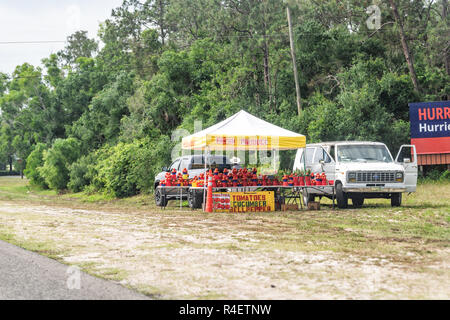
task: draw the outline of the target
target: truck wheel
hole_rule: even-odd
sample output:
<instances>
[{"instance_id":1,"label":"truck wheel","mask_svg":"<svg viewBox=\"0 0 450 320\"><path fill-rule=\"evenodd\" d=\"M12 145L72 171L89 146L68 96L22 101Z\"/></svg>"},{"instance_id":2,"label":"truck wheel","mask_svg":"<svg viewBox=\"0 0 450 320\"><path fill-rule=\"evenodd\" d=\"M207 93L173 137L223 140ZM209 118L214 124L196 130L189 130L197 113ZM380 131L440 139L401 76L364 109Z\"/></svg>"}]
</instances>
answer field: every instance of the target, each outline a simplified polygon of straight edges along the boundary
<instances>
[{"instance_id":1,"label":"truck wheel","mask_svg":"<svg viewBox=\"0 0 450 320\"><path fill-rule=\"evenodd\" d=\"M314 202L315 198L315 196L311 194L308 194L305 190L302 195L303 197L303 201L305 206L307 206L309 202Z\"/></svg>"},{"instance_id":2,"label":"truck wheel","mask_svg":"<svg viewBox=\"0 0 450 320\"><path fill-rule=\"evenodd\" d=\"M197 209L202 207L203 199L203 193L201 192L197 192L193 190L190 190L188 195L188 199L189 207L193 209Z\"/></svg>"},{"instance_id":3,"label":"truck wheel","mask_svg":"<svg viewBox=\"0 0 450 320\"><path fill-rule=\"evenodd\" d=\"M155 204L158 206L162 207L166 207L168 201L167 200L167 199L162 196L161 190L157 188L156 190L155 188L155 195L154 193L155 200Z\"/></svg>"},{"instance_id":4,"label":"truck wheel","mask_svg":"<svg viewBox=\"0 0 450 320\"><path fill-rule=\"evenodd\" d=\"M396 207L401 206L402 197L402 193L392 193L391 198L391 205L392 207Z\"/></svg>"},{"instance_id":5,"label":"truck wheel","mask_svg":"<svg viewBox=\"0 0 450 320\"><path fill-rule=\"evenodd\" d=\"M364 196L359 194L360 195L356 195L352 197L352 201L353 207L357 208L361 208L364 202Z\"/></svg>"},{"instance_id":6,"label":"truck wheel","mask_svg":"<svg viewBox=\"0 0 450 320\"><path fill-rule=\"evenodd\" d=\"M337 204L338 208L343 209L347 208L348 206L348 196L342 189L342 183L338 182L336 184L336 196Z\"/></svg>"}]
</instances>

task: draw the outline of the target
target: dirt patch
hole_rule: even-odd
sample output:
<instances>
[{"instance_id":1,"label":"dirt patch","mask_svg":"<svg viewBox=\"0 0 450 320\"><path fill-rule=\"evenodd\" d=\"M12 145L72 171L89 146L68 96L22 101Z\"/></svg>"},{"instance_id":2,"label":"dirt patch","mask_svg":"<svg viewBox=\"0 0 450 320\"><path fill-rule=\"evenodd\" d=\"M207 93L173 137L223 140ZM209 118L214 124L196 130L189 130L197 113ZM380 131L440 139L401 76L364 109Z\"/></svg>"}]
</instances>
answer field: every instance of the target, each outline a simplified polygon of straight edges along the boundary
<instances>
[{"instance_id":1,"label":"dirt patch","mask_svg":"<svg viewBox=\"0 0 450 320\"><path fill-rule=\"evenodd\" d=\"M0 233L12 234L15 242L24 243L42 242L59 253L58 259L66 263L78 265L89 272L118 282L163 299L415 299L450 299L450 274L449 263L450 251L448 247L431 248L430 258L406 249L398 254L375 249L368 253L362 249L368 244L363 241L395 242L393 249L403 250L405 244L413 245L419 239L383 236L379 240L353 227L331 226L328 235L318 222L312 223L307 216L290 216L206 215L199 213L155 210L134 212L129 210L111 212L107 211L74 208L54 207L47 205L26 205L0 201ZM328 237L340 235L343 243L348 243L347 251L331 245ZM330 213L322 213L322 220L326 216L335 219ZM355 254L360 247L361 254Z\"/></svg>"}]
</instances>

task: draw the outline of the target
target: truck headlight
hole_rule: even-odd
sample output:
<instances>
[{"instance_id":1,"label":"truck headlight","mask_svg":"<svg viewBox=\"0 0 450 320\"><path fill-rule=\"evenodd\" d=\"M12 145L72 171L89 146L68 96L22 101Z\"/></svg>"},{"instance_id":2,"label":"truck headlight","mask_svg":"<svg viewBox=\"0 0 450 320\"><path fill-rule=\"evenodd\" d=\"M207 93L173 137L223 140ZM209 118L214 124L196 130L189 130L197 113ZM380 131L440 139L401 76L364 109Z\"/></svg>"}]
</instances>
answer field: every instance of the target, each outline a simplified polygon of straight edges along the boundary
<instances>
[{"instance_id":1,"label":"truck headlight","mask_svg":"<svg viewBox=\"0 0 450 320\"><path fill-rule=\"evenodd\" d=\"M403 172L396 172L395 176L395 180L398 182L403 182L404 176Z\"/></svg>"},{"instance_id":2,"label":"truck headlight","mask_svg":"<svg viewBox=\"0 0 450 320\"><path fill-rule=\"evenodd\" d=\"M348 173L348 182L356 182L356 174L355 172L352 172Z\"/></svg>"}]
</instances>

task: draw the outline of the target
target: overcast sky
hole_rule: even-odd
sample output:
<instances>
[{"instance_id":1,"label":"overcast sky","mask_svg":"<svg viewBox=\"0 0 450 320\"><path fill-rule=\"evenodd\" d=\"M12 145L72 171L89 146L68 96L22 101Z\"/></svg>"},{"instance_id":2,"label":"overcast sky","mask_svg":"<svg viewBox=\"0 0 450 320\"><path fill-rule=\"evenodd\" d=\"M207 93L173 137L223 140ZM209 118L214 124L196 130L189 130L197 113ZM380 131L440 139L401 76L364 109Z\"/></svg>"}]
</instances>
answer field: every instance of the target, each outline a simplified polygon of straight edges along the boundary
<instances>
[{"instance_id":1,"label":"overcast sky","mask_svg":"<svg viewBox=\"0 0 450 320\"><path fill-rule=\"evenodd\" d=\"M110 17L111 10L121 5L122 0L21 0L0 0L0 72L11 73L17 65L27 62L36 66L41 64L41 60L64 47L64 43L16 44L4 44L4 42L37 41L64 41L69 35L78 30L87 30L89 37L97 37L99 23Z\"/></svg>"}]
</instances>

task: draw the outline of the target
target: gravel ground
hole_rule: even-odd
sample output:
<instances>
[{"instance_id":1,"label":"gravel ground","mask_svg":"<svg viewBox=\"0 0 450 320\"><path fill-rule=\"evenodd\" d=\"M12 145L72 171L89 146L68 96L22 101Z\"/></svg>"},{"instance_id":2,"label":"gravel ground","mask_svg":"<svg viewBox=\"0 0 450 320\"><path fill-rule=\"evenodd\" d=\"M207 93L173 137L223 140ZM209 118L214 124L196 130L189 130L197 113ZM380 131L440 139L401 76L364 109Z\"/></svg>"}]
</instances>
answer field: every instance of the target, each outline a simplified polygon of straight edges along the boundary
<instances>
[{"instance_id":1,"label":"gravel ground","mask_svg":"<svg viewBox=\"0 0 450 320\"><path fill-rule=\"evenodd\" d=\"M138 290L154 298L167 299L450 299L449 252L448 245L433 248L432 258L425 258L407 246L400 255L383 254L382 250L372 250L378 254L359 254L339 252L324 249L321 242L327 242L316 236L301 244L302 231L294 231L277 216L266 218L259 216L249 216L205 215L200 213L155 210L150 212L139 210L95 210L39 205L29 205L0 200L0 234L9 234L11 241L51 256L65 263L78 266L87 272ZM350 235L356 232L349 229L342 231ZM365 234L366 238L372 241L373 235ZM384 240L380 239L375 244L381 246ZM405 244L395 241L396 248ZM304 245L321 250L305 249ZM370 245L363 243L360 250ZM422 240L417 240L417 246L421 246Z\"/></svg>"}]
</instances>

